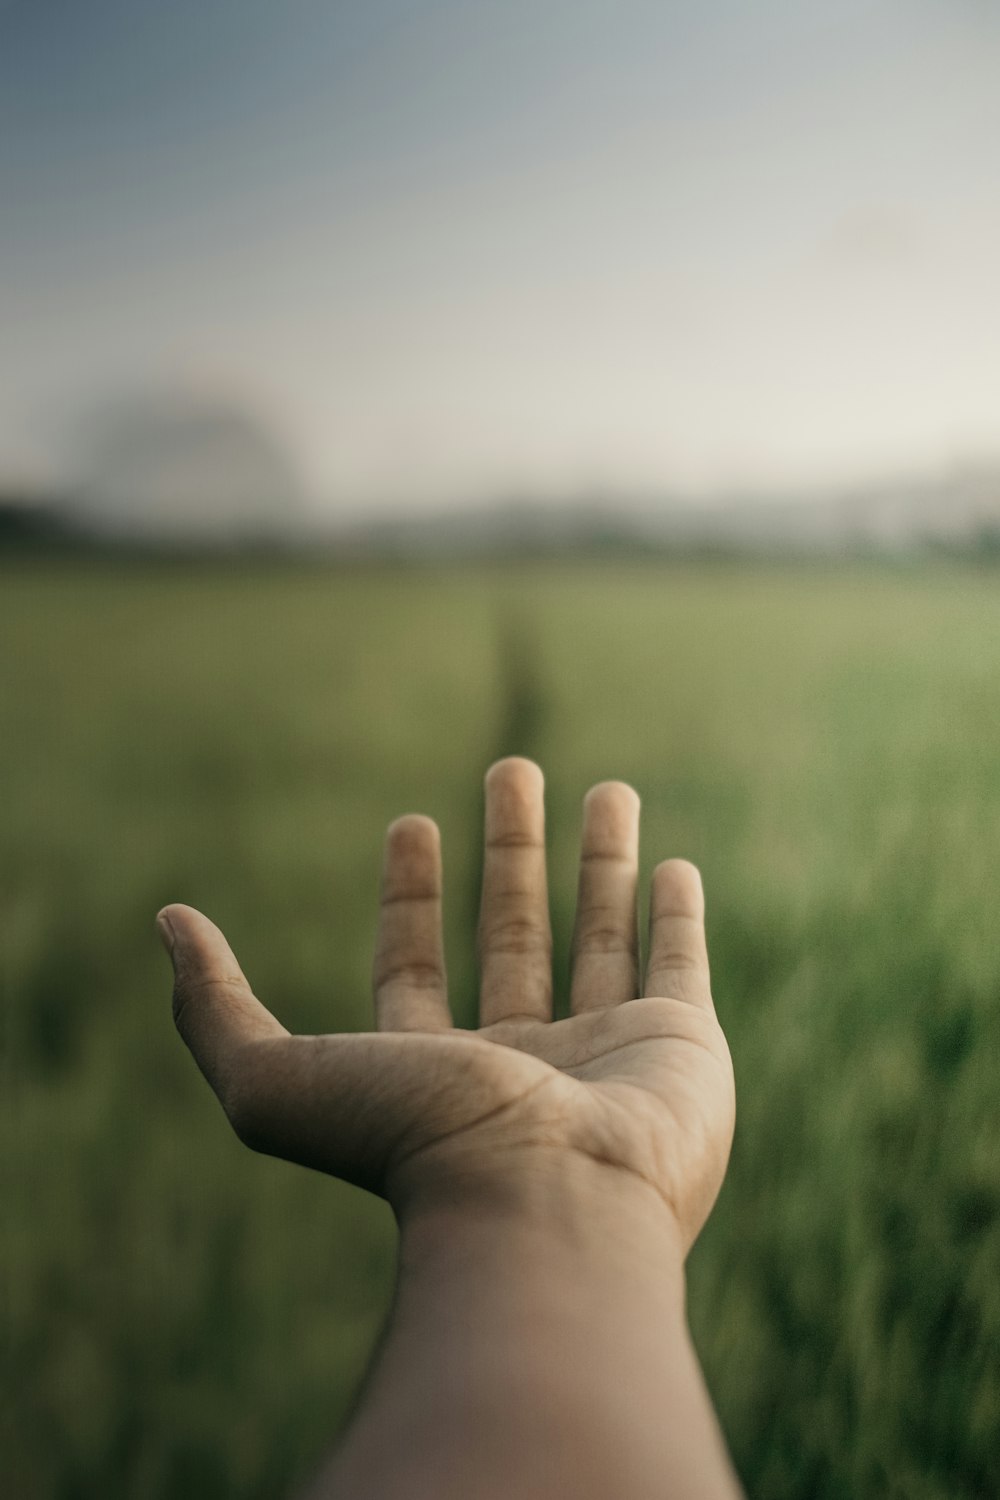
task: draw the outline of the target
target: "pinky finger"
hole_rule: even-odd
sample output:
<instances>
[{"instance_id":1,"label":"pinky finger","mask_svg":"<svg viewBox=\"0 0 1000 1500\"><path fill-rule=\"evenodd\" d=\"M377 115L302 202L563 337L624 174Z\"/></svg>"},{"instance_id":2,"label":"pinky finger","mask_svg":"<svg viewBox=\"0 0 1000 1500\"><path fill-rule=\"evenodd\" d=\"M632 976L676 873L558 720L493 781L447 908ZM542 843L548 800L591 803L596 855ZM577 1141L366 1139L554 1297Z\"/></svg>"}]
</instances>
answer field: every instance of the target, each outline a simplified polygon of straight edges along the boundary
<instances>
[{"instance_id":1,"label":"pinky finger","mask_svg":"<svg viewBox=\"0 0 1000 1500\"><path fill-rule=\"evenodd\" d=\"M644 989L644 995L678 999L707 1008L712 1008L704 919L704 899L700 875L696 867L684 859L672 859L659 864L653 872L651 896L649 956Z\"/></svg>"}]
</instances>

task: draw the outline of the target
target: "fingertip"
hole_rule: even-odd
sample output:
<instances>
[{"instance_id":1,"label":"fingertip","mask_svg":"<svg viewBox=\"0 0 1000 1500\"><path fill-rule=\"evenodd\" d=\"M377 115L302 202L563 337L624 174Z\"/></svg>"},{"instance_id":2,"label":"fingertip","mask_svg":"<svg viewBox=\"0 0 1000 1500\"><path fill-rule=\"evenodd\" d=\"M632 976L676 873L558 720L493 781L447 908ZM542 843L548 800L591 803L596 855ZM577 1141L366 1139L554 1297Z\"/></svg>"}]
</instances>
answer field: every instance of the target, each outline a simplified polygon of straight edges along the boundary
<instances>
[{"instance_id":1,"label":"fingertip","mask_svg":"<svg viewBox=\"0 0 1000 1500\"><path fill-rule=\"evenodd\" d=\"M221 935L213 923L196 909L181 903L169 903L158 912L155 920L158 931L168 953L174 958L188 949L193 939L198 938L200 928L202 936Z\"/></svg>"},{"instance_id":2,"label":"fingertip","mask_svg":"<svg viewBox=\"0 0 1000 1500\"><path fill-rule=\"evenodd\" d=\"M440 845L440 832L437 823L431 818L422 814L411 813L402 815L389 824L385 838L386 847L394 852L403 852L412 847L425 848L430 845Z\"/></svg>"},{"instance_id":3,"label":"fingertip","mask_svg":"<svg viewBox=\"0 0 1000 1500\"><path fill-rule=\"evenodd\" d=\"M157 913L155 920L155 926L165 949L168 955L172 956L176 940L175 935L170 919L170 910L168 906Z\"/></svg>"},{"instance_id":4,"label":"fingertip","mask_svg":"<svg viewBox=\"0 0 1000 1500\"><path fill-rule=\"evenodd\" d=\"M584 797L584 807L608 803L638 811L642 802L637 791L628 783L618 780L605 780L591 786Z\"/></svg>"},{"instance_id":5,"label":"fingertip","mask_svg":"<svg viewBox=\"0 0 1000 1500\"><path fill-rule=\"evenodd\" d=\"M169 903L161 909L157 916L157 920L164 918L175 928L180 924L186 923L193 919L203 922L210 922L208 918L198 910L182 903Z\"/></svg>"},{"instance_id":6,"label":"fingertip","mask_svg":"<svg viewBox=\"0 0 1000 1500\"><path fill-rule=\"evenodd\" d=\"M169 944L170 951L174 951L179 945L186 947L194 940L222 937L221 932L211 920L195 908L179 903L169 903L157 913L156 924L165 942Z\"/></svg>"},{"instance_id":7,"label":"fingertip","mask_svg":"<svg viewBox=\"0 0 1000 1500\"><path fill-rule=\"evenodd\" d=\"M156 925L173 964L178 985L183 984L200 975L222 973L242 977L242 972L226 936L212 920L193 907L175 903L165 907L157 914Z\"/></svg>"},{"instance_id":8,"label":"fingertip","mask_svg":"<svg viewBox=\"0 0 1000 1500\"><path fill-rule=\"evenodd\" d=\"M600 853L638 858L640 799L634 789L626 783L618 781L605 781L590 788L583 800L583 838L585 850L590 853Z\"/></svg>"},{"instance_id":9,"label":"fingertip","mask_svg":"<svg viewBox=\"0 0 1000 1500\"><path fill-rule=\"evenodd\" d=\"M665 914L671 913L701 919L704 915L704 892L700 871L696 865L684 858L671 858L658 864L653 871L652 882L653 903L657 912Z\"/></svg>"},{"instance_id":10,"label":"fingertip","mask_svg":"<svg viewBox=\"0 0 1000 1500\"><path fill-rule=\"evenodd\" d=\"M439 895L441 886L441 854L440 831L434 820L421 814L406 814L395 820L386 831L382 875L382 898L389 901L404 897Z\"/></svg>"},{"instance_id":11,"label":"fingertip","mask_svg":"<svg viewBox=\"0 0 1000 1500\"><path fill-rule=\"evenodd\" d=\"M539 766L526 758L513 756L494 762L485 775L485 831L487 844L528 841L540 845L544 838L544 777Z\"/></svg>"},{"instance_id":12,"label":"fingertip","mask_svg":"<svg viewBox=\"0 0 1000 1500\"><path fill-rule=\"evenodd\" d=\"M501 758L490 765L485 774L484 782L488 791L497 787L506 787L527 792L544 789L544 775L539 765L529 758L514 755Z\"/></svg>"}]
</instances>

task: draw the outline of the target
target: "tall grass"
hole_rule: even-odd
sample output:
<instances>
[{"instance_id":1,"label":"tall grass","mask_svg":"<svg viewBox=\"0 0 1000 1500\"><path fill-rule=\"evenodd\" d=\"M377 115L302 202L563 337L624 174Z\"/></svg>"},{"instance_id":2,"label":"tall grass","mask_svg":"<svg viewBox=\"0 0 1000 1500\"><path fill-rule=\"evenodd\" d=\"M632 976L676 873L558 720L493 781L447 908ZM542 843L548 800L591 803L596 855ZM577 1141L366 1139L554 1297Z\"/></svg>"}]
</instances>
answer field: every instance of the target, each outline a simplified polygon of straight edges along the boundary
<instances>
[{"instance_id":1,"label":"tall grass","mask_svg":"<svg viewBox=\"0 0 1000 1500\"><path fill-rule=\"evenodd\" d=\"M716 996L736 1057L740 1115L730 1179L690 1264L691 1320L740 1470L754 1496L951 1500L1000 1493L1000 985L996 908L1000 879L1000 596L988 575L607 564L435 570L138 569L32 564L0 575L0 892L2 927L4 1359L9 1380L0 1488L21 1500L252 1500L287 1493L329 1444L364 1365L390 1293L394 1230L385 1207L353 1189L242 1151L171 1028L168 976L151 917L169 899L199 904L224 926L260 994L292 1030L365 1027L380 836L392 816L421 809L441 822L446 862L446 934L455 1011L472 1024L482 771L498 753L534 753L547 771L553 921L564 985L582 793L606 775L632 780L644 798L644 872L670 852L696 858L706 875Z\"/></svg>"}]
</instances>

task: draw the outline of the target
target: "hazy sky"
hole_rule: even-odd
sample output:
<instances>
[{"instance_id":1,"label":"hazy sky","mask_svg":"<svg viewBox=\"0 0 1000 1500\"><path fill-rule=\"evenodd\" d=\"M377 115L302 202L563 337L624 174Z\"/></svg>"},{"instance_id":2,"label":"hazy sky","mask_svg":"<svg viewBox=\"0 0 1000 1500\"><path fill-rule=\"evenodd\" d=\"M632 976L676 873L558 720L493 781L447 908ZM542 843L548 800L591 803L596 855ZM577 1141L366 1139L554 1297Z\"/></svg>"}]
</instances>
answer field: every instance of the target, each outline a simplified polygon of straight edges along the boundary
<instances>
[{"instance_id":1,"label":"hazy sky","mask_svg":"<svg viewBox=\"0 0 1000 1500\"><path fill-rule=\"evenodd\" d=\"M0 0L0 473L60 477L80 459L73 435L100 404L150 389L223 396L259 413L291 447L311 495L339 506L602 489L709 491L731 485L785 488L1000 456L1000 8L990 0L412 0L58 0Z\"/></svg>"}]
</instances>

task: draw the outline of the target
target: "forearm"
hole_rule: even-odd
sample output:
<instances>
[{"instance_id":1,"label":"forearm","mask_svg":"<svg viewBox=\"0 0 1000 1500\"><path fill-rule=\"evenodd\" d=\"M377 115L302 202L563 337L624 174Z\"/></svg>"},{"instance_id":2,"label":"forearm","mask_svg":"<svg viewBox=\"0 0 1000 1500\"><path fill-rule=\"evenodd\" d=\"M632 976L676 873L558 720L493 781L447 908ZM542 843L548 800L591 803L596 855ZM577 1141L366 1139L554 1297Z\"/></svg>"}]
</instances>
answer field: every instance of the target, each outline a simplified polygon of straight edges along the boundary
<instances>
[{"instance_id":1,"label":"forearm","mask_svg":"<svg viewBox=\"0 0 1000 1500\"><path fill-rule=\"evenodd\" d=\"M309 1498L366 1496L378 1500L548 1500L572 1494L575 1500L728 1500L740 1494L686 1329L682 1248L672 1216L654 1189L612 1167L543 1153L514 1178L455 1201L414 1206L402 1215L398 1285L390 1323L364 1399L340 1451Z\"/></svg>"}]
</instances>

